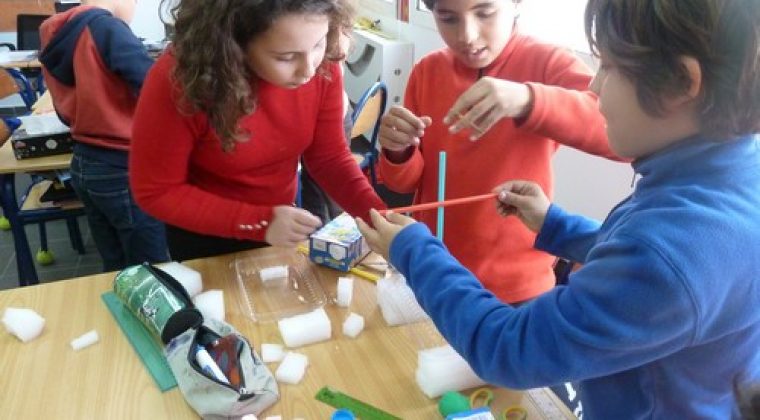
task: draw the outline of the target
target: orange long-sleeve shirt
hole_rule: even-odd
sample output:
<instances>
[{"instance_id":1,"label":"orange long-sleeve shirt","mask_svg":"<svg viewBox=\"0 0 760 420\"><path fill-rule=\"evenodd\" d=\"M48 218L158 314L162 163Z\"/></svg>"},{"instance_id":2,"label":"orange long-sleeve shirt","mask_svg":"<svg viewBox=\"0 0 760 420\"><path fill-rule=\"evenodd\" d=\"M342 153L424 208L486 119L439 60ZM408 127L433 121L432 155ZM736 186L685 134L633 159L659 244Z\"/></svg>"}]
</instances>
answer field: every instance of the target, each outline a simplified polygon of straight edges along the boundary
<instances>
[{"instance_id":1,"label":"orange long-sleeve shirt","mask_svg":"<svg viewBox=\"0 0 760 420\"><path fill-rule=\"evenodd\" d=\"M429 54L414 67L406 90L405 106L417 115L432 117L432 125L426 129L420 145L404 163L394 164L383 155L379 162L380 174L389 188L399 192L416 192L415 203L437 201L438 165L439 151L447 151L447 179L445 195L447 199L487 193L506 180L525 179L538 182L551 198L553 187L551 158L561 143L593 154L615 158L607 143L604 120L598 110L597 96L587 90L592 75L591 70L570 52L516 33L496 60L482 71L482 75L529 84L534 100L532 111L524 120L503 119L476 142L469 141L467 131L452 136L442 120L459 96L477 81L480 71L464 67L447 48ZM485 286L506 302L517 302L532 298L551 288L554 283L552 268L553 257L533 248L535 237L517 218L499 216L492 201L445 208L444 242L452 254L478 277ZM435 231L436 211L425 211L413 216Z\"/></svg>"}]
</instances>

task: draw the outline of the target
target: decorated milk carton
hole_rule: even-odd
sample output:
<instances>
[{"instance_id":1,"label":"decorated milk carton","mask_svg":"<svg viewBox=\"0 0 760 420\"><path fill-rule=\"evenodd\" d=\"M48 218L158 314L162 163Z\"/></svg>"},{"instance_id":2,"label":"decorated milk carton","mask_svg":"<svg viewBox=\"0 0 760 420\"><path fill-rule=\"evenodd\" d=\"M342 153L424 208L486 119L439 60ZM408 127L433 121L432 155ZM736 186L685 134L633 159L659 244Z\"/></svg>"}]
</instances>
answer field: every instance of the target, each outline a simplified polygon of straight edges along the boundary
<instances>
[{"instance_id":1,"label":"decorated milk carton","mask_svg":"<svg viewBox=\"0 0 760 420\"><path fill-rule=\"evenodd\" d=\"M369 252L369 248L361 235L353 218L348 213L343 213L328 223L310 236L310 259L316 263L347 272L353 265L364 257Z\"/></svg>"}]
</instances>

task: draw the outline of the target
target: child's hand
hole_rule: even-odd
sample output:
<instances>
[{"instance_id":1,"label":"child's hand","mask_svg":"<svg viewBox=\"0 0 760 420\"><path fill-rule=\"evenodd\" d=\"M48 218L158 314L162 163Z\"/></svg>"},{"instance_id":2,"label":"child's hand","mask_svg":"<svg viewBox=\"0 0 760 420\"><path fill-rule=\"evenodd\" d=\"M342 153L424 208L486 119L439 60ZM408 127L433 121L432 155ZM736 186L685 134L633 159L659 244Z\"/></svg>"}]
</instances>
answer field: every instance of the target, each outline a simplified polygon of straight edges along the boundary
<instances>
[{"instance_id":1,"label":"child's hand","mask_svg":"<svg viewBox=\"0 0 760 420\"><path fill-rule=\"evenodd\" d=\"M389 249L392 242L396 235L406 226L417 222L413 219L396 213L387 213L385 218L372 208L370 215L374 229L359 218L355 218L359 229L366 240L371 249L384 257L389 262Z\"/></svg>"},{"instance_id":2,"label":"child's hand","mask_svg":"<svg viewBox=\"0 0 760 420\"><path fill-rule=\"evenodd\" d=\"M378 137L381 146L388 151L395 152L402 152L410 147L419 145L420 139L424 134L424 130L433 122L429 116L418 117L409 110L403 107L397 106L393 106L389 111L382 119Z\"/></svg>"},{"instance_id":3,"label":"child's hand","mask_svg":"<svg viewBox=\"0 0 760 420\"><path fill-rule=\"evenodd\" d=\"M302 209L290 206L275 206L273 212L273 219L266 232L265 241L274 246L287 247L295 247L300 243L308 239L308 236L321 226L321 220L307 211Z\"/></svg>"},{"instance_id":4,"label":"child's hand","mask_svg":"<svg viewBox=\"0 0 760 420\"><path fill-rule=\"evenodd\" d=\"M499 194L497 200L497 209L504 216L515 215L533 232L538 233L543 225L547 213L550 205L550 202L538 184L528 181L521 181L509 181L495 188L493 192Z\"/></svg>"},{"instance_id":5,"label":"child's hand","mask_svg":"<svg viewBox=\"0 0 760 420\"><path fill-rule=\"evenodd\" d=\"M488 131L499 121L503 118L521 118L528 114L532 106L532 94L530 88L525 84L489 77L484 77L479 80L459 97L444 119L444 124L449 125L449 131L453 134L467 128L471 130L470 140L475 141Z\"/></svg>"}]
</instances>

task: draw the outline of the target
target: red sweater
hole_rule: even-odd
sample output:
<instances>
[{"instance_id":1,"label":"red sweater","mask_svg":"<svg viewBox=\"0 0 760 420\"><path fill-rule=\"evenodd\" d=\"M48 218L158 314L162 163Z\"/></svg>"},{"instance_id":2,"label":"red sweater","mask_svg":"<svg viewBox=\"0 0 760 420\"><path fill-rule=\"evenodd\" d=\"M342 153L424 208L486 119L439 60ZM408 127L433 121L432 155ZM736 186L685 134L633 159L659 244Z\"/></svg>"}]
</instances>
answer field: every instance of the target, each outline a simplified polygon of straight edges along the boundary
<instances>
[{"instance_id":1,"label":"red sweater","mask_svg":"<svg viewBox=\"0 0 760 420\"><path fill-rule=\"evenodd\" d=\"M271 220L273 207L293 203L297 187L297 165L302 154L312 176L351 215L366 217L370 208L386 208L351 156L343 134L342 91L342 77L337 64L329 68L332 81L319 75L298 89L286 89L258 80L258 99L255 111L241 119L240 126L252 134L247 142L237 143L233 152L227 153L222 150L220 141L204 113L184 114L177 108L178 88L169 78L176 59L170 54L164 54L156 63L146 79L135 115L132 149L130 155L130 182L136 201L148 213L165 222L191 231L214 236L264 241L266 227L250 229L246 227Z\"/></svg>"},{"instance_id":2,"label":"red sweater","mask_svg":"<svg viewBox=\"0 0 760 420\"><path fill-rule=\"evenodd\" d=\"M388 187L399 192L416 192L415 203L437 201L438 151L447 151L447 181L445 195L447 199L487 193L506 180L523 179L535 181L551 196L553 188L551 158L561 143L593 154L614 157L607 144L604 119L598 111L596 95L586 90L592 77L588 68L568 51L515 34L497 59L483 71L483 75L529 84L534 96L533 111L522 121L503 119L475 143L468 140L469 130L452 136L442 120L457 98L478 79L478 70L464 67L446 48L429 54L414 67L406 90L405 105L418 116L429 115L434 122L427 129L419 147L405 163L393 164L384 155L380 160L380 172ZM552 268L553 257L533 248L535 237L517 218L499 216L492 201L446 208L445 212L444 241L450 252L479 278L484 285L505 301L514 302L530 299L551 288L554 283ZM416 218L435 231L437 211L415 213Z\"/></svg>"}]
</instances>

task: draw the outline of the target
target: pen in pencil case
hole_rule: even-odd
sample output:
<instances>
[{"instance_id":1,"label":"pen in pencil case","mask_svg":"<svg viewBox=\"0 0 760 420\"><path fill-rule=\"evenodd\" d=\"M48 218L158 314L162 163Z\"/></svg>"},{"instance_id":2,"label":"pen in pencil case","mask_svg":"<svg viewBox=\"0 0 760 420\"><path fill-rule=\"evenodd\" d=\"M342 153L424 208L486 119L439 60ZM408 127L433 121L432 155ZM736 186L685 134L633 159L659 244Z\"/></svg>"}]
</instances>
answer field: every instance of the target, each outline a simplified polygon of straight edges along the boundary
<instances>
[{"instance_id":1,"label":"pen in pencil case","mask_svg":"<svg viewBox=\"0 0 760 420\"><path fill-rule=\"evenodd\" d=\"M195 349L196 355L196 360L203 372L205 372L208 376L228 385L231 384L215 362L206 349L199 345L196 345Z\"/></svg>"}]
</instances>

